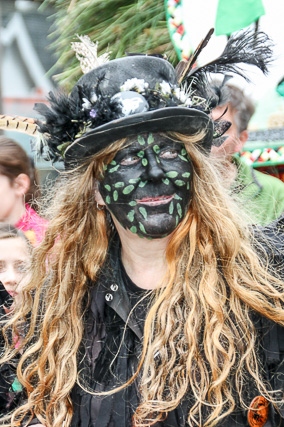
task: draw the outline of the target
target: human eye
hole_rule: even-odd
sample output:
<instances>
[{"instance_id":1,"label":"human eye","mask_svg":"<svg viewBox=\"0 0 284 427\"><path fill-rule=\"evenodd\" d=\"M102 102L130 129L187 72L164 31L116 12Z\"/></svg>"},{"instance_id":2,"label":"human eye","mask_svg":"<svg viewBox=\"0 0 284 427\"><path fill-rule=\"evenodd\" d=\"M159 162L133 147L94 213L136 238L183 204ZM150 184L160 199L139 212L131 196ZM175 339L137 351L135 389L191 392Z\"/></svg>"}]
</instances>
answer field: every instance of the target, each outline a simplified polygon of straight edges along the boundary
<instances>
[{"instance_id":1,"label":"human eye","mask_svg":"<svg viewBox=\"0 0 284 427\"><path fill-rule=\"evenodd\" d=\"M137 164L140 161L141 157L140 152L136 152L134 153L129 153L123 157L120 161L120 164L124 166L133 165Z\"/></svg>"},{"instance_id":2,"label":"human eye","mask_svg":"<svg viewBox=\"0 0 284 427\"><path fill-rule=\"evenodd\" d=\"M22 261L17 261L19 262L16 262L14 266L16 271L21 274L22 274L26 273L28 269L28 265L27 263Z\"/></svg>"},{"instance_id":3,"label":"human eye","mask_svg":"<svg viewBox=\"0 0 284 427\"><path fill-rule=\"evenodd\" d=\"M6 267L5 264L5 262L4 261L0 261L0 273L4 272Z\"/></svg>"},{"instance_id":4,"label":"human eye","mask_svg":"<svg viewBox=\"0 0 284 427\"><path fill-rule=\"evenodd\" d=\"M159 156L160 158L165 159L173 159L177 158L179 151L178 149L174 148L167 148L163 150L162 150Z\"/></svg>"}]
</instances>

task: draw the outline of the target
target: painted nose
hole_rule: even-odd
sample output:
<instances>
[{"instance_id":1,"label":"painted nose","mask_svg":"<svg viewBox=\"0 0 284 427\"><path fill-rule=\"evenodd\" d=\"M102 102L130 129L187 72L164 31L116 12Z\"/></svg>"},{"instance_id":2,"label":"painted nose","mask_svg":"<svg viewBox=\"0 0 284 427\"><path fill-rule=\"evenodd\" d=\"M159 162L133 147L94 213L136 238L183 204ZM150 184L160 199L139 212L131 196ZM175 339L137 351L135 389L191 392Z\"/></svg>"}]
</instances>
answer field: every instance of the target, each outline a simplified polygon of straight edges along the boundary
<instances>
[{"instance_id":1,"label":"painted nose","mask_svg":"<svg viewBox=\"0 0 284 427\"><path fill-rule=\"evenodd\" d=\"M158 160L157 159L155 154L151 152L149 152L146 157L147 161L147 165L145 165L145 170L142 175L141 178L145 181L160 181L163 177L164 179L164 172Z\"/></svg>"}]
</instances>

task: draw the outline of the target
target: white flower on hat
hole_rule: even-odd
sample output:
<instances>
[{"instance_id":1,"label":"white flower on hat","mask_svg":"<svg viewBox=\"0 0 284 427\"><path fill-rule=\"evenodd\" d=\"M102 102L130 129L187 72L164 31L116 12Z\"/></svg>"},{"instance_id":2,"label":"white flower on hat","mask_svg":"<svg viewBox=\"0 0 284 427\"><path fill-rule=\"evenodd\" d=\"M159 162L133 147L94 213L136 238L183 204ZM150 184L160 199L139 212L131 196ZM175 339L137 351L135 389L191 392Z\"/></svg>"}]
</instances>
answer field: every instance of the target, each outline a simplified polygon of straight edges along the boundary
<instances>
[{"instance_id":1,"label":"white flower on hat","mask_svg":"<svg viewBox=\"0 0 284 427\"><path fill-rule=\"evenodd\" d=\"M82 98L83 101L82 106L82 110L90 110L95 103L97 102L98 98L96 94L97 93L93 93L90 99L90 100L86 98Z\"/></svg>"},{"instance_id":2,"label":"white flower on hat","mask_svg":"<svg viewBox=\"0 0 284 427\"><path fill-rule=\"evenodd\" d=\"M181 103L187 103L189 99L190 103L191 101L191 100L187 94L181 89L177 87L174 92L175 96L179 99Z\"/></svg>"},{"instance_id":3,"label":"white flower on hat","mask_svg":"<svg viewBox=\"0 0 284 427\"><path fill-rule=\"evenodd\" d=\"M143 79L132 78L125 81L125 82L120 88L121 91L127 91L136 90L138 93L143 92L148 88L149 84Z\"/></svg>"},{"instance_id":4,"label":"white flower on hat","mask_svg":"<svg viewBox=\"0 0 284 427\"><path fill-rule=\"evenodd\" d=\"M170 84L165 81L163 81L160 83L160 87L161 91L164 95L171 94L172 90L171 86L170 85Z\"/></svg>"},{"instance_id":5,"label":"white flower on hat","mask_svg":"<svg viewBox=\"0 0 284 427\"><path fill-rule=\"evenodd\" d=\"M96 93L93 93L90 100L91 100L91 103L93 103L97 102L98 97L97 97Z\"/></svg>"},{"instance_id":6,"label":"white flower on hat","mask_svg":"<svg viewBox=\"0 0 284 427\"><path fill-rule=\"evenodd\" d=\"M188 97L185 102L186 103L184 103L186 107L192 107L193 103L192 104L192 99Z\"/></svg>"},{"instance_id":7,"label":"white flower on hat","mask_svg":"<svg viewBox=\"0 0 284 427\"><path fill-rule=\"evenodd\" d=\"M86 98L81 99L83 100L82 108L83 110L86 109L90 109L92 106L91 102Z\"/></svg>"}]
</instances>

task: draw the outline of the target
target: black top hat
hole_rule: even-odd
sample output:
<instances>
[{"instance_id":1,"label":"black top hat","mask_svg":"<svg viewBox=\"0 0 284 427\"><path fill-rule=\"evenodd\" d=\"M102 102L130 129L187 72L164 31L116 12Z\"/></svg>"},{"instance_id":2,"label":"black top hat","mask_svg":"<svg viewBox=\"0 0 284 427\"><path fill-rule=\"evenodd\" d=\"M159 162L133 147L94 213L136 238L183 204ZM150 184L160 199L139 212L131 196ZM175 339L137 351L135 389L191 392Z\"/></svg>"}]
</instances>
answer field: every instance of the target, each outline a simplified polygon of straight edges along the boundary
<instances>
[{"instance_id":1,"label":"black top hat","mask_svg":"<svg viewBox=\"0 0 284 427\"><path fill-rule=\"evenodd\" d=\"M87 131L84 135L69 145L65 152L66 161L76 157L82 158L94 154L116 140L143 132L174 131L189 135L196 133L202 128L206 133L202 143L206 149L211 148L213 129L213 124L207 114L192 107L192 100L182 92L178 86L174 69L168 61L157 57L143 56L131 56L117 59L101 66L84 75L78 82L70 96L78 96L81 89L84 93L84 88L93 88L96 100L93 104L89 114L95 115L100 114L96 127ZM104 103L104 108L100 104L100 96ZM103 108L102 112L97 110Z\"/></svg>"},{"instance_id":2,"label":"black top hat","mask_svg":"<svg viewBox=\"0 0 284 427\"><path fill-rule=\"evenodd\" d=\"M201 129L205 131L205 136L201 144L207 149L211 147L213 132L213 123L208 115L199 108L204 109L204 100L196 100L194 109L194 102L189 93L185 93L178 85L175 70L167 60L152 56L138 55L112 60L94 69L81 77L71 92L70 96L50 94L51 111L43 104L36 104L36 110L45 115L46 121L41 126L41 132L47 134L49 148L54 150L53 154L64 157L65 163L72 163L98 152L114 141L140 133L147 132L154 132L175 131L189 135L194 134Z\"/></svg>"},{"instance_id":3,"label":"black top hat","mask_svg":"<svg viewBox=\"0 0 284 427\"><path fill-rule=\"evenodd\" d=\"M230 124L216 126L208 114L214 103L210 97L214 97L213 92L208 92L208 80L203 76L208 72L224 72L228 70L241 74L239 70L234 68L235 63L246 62L257 66L264 71L272 52L267 44L268 37L262 33L252 35L245 33L234 37L230 38L222 56L202 67L196 69L186 67L185 79L177 76L178 71L166 60L156 56L132 55L106 62L83 75L73 89L70 95L49 93L50 109L44 104L36 104L35 109L46 118L44 122L38 121L39 129L42 135L41 144L47 147L50 158L54 160L63 159L66 165L71 165L98 152L119 139L146 132L157 132L174 131L187 135L195 134L201 130L205 132L201 144L206 151L211 148L213 136L217 137L226 131ZM208 40L204 39L203 43L204 47Z\"/></svg>"}]
</instances>

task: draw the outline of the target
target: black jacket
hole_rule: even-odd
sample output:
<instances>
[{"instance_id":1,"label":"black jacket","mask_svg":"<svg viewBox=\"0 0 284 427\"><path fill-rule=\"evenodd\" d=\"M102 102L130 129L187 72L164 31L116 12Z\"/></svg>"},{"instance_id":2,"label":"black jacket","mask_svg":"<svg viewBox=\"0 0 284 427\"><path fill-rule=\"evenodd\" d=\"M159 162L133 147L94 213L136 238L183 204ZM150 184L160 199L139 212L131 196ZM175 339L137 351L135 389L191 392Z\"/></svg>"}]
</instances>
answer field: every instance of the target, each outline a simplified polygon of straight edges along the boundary
<instances>
[{"instance_id":1,"label":"black jacket","mask_svg":"<svg viewBox=\"0 0 284 427\"><path fill-rule=\"evenodd\" d=\"M95 391L108 390L123 383L134 373L141 348L141 342L143 335L143 322L139 324L134 315L129 316L132 307L129 291L126 287L125 277L120 259L120 246L118 238L114 238L110 249L109 258L96 285L90 283L91 305L86 314L86 320L85 337L79 358L82 385L87 389ZM138 404L139 396L138 386L139 378L136 383L131 384L127 389L108 397L100 398L85 391L76 384L72 393L74 412L72 427L132 427L131 417ZM254 313L252 314L259 337L259 355L267 375L267 380L270 381L273 389L284 390L284 329ZM265 234L264 238L260 229L255 230L257 240L263 243L263 250L270 253L271 265L276 266L280 273L283 265L282 219L264 230ZM192 397L189 392L188 396L176 410L169 413L167 419L154 427L187 427L186 417ZM247 419L247 411L240 408L217 425L224 427L249 426ZM284 427L284 408L280 406L275 410L270 404L269 411L269 418L264 427ZM252 386L248 389L246 399L248 405L260 392ZM264 247L267 237L270 242ZM113 362L114 356L118 351L118 356Z\"/></svg>"}]
</instances>

